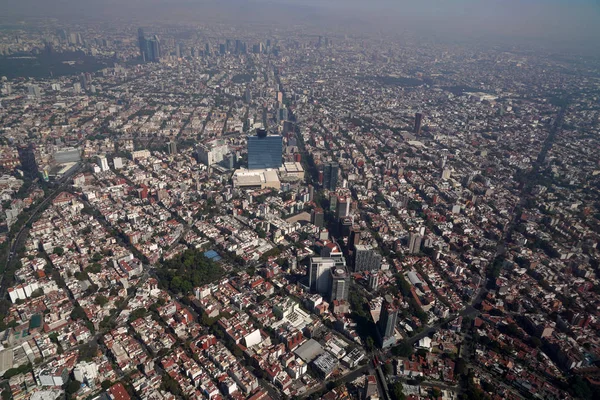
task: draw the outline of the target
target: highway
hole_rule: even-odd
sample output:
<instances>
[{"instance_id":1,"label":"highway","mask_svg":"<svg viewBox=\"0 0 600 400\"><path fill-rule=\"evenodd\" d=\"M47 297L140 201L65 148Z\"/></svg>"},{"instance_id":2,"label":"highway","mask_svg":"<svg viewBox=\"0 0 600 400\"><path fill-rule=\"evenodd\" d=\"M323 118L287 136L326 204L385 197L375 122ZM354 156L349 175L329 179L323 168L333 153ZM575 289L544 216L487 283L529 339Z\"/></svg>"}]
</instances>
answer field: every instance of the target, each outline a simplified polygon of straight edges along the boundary
<instances>
[{"instance_id":1,"label":"highway","mask_svg":"<svg viewBox=\"0 0 600 400\"><path fill-rule=\"evenodd\" d=\"M58 180L59 186L54 189L41 203L36 206L31 215L23 225L19 231L11 241L10 250L6 260L5 266L8 267L13 261L16 254L16 250L24 235L27 231L27 226L34 221L38 217L38 213L45 207L48 202L52 200L62 191L69 181L72 175L80 171L84 164L80 163ZM6 274L3 274L0 280L0 298L5 298L8 288L4 285Z\"/></svg>"}]
</instances>

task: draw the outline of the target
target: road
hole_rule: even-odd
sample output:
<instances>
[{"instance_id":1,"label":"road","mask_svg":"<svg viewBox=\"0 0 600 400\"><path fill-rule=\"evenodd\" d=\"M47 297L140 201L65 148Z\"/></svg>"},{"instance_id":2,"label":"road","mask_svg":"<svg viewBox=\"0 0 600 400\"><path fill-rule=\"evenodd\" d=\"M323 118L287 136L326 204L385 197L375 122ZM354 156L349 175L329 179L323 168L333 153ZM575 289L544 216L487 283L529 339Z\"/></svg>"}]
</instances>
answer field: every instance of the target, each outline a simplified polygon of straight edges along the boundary
<instances>
[{"instance_id":1,"label":"road","mask_svg":"<svg viewBox=\"0 0 600 400\"><path fill-rule=\"evenodd\" d=\"M58 180L59 186L52 191L42 202L35 207L30 216L13 239L11 241L10 251L6 260L6 264L7 268L13 261L16 255L16 251L19 244L23 238L23 236L27 231L27 226L37 218L40 211L45 207L48 202L52 200L60 193L67 184L72 175L80 171L83 165L81 162L78 165ZM5 273L0 279L0 298L5 298L8 289L4 284Z\"/></svg>"}]
</instances>

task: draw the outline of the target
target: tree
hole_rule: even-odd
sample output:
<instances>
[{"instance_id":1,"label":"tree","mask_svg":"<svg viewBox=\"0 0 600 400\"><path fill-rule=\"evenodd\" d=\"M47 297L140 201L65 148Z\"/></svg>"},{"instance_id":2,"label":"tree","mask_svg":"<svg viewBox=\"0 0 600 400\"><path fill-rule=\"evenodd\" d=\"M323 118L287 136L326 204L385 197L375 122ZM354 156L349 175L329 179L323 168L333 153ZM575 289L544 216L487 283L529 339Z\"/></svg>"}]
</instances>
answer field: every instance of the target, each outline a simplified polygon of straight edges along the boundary
<instances>
[{"instance_id":1,"label":"tree","mask_svg":"<svg viewBox=\"0 0 600 400\"><path fill-rule=\"evenodd\" d=\"M97 295L95 299L95 304L101 306L99 307L103 307L108 303L108 299L105 296L101 295Z\"/></svg>"},{"instance_id":2,"label":"tree","mask_svg":"<svg viewBox=\"0 0 600 400\"><path fill-rule=\"evenodd\" d=\"M56 247L53 249L53 253L59 256L62 256L64 253L64 249L61 247Z\"/></svg>"},{"instance_id":3,"label":"tree","mask_svg":"<svg viewBox=\"0 0 600 400\"><path fill-rule=\"evenodd\" d=\"M72 395L76 393L80 388L82 383L76 380L70 380L65 386L65 390L67 394Z\"/></svg>"},{"instance_id":4,"label":"tree","mask_svg":"<svg viewBox=\"0 0 600 400\"><path fill-rule=\"evenodd\" d=\"M410 357L413 353L413 347L408 343L404 341L403 341L396 346L392 348L392 353L394 356L403 357Z\"/></svg>"},{"instance_id":5,"label":"tree","mask_svg":"<svg viewBox=\"0 0 600 400\"><path fill-rule=\"evenodd\" d=\"M386 375L393 375L394 370L392 364L390 363L386 363L384 366L384 371Z\"/></svg>"},{"instance_id":6,"label":"tree","mask_svg":"<svg viewBox=\"0 0 600 400\"><path fill-rule=\"evenodd\" d=\"M392 399L393 400L405 400L405 396L403 392L403 387L401 382L397 382L392 385L390 392L390 395Z\"/></svg>"},{"instance_id":7,"label":"tree","mask_svg":"<svg viewBox=\"0 0 600 400\"><path fill-rule=\"evenodd\" d=\"M75 306L70 315L71 319L75 320L84 319L87 317L84 309L80 306Z\"/></svg>"}]
</instances>

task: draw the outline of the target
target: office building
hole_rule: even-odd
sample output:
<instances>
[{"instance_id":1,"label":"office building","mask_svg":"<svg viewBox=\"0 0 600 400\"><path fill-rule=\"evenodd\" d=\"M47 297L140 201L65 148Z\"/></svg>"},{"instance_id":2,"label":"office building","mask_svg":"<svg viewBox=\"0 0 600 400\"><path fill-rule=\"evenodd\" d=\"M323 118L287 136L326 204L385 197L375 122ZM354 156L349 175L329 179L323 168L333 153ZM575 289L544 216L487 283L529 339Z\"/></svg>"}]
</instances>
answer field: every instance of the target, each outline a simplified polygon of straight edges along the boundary
<instances>
[{"instance_id":1,"label":"office building","mask_svg":"<svg viewBox=\"0 0 600 400\"><path fill-rule=\"evenodd\" d=\"M381 267L382 257L372 246L368 245L356 245L354 251L354 259L353 266L355 272L362 271L372 271L379 270Z\"/></svg>"},{"instance_id":2,"label":"office building","mask_svg":"<svg viewBox=\"0 0 600 400\"><path fill-rule=\"evenodd\" d=\"M123 162L122 158L118 157L115 157L113 160L113 164L115 169L122 169L123 167Z\"/></svg>"},{"instance_id":3,"label":"office building","mask_svg":"<svg viewBox=\"0 0 600 400\"><path fill-rule=\"evenodd\" d=\"M37 85L28 85L28 95L31 97L36 98L40 98L41 96L41 90L39 86Z\"/></svg>"},{"instance_id":4,"label":"office building","mask_svg":"<svg viewBox=\"0 0 600 400\"><path fill-rule=\"evenodd\" d=\"M109 170L108 162L106 156L102 155L98 155L100 156L97 156L97 163L100 167L101 171L104 172Z\"/></svg>"},{"instance_id":5,"label":"office building","mask_svg":"<svg viewBox=\"0 0 600 400\"><path fill-rule=\"evenodd\" d=\"M421 113L416 113L415 115L414 132L416 135L420 135L421 133L423 118L423 114Z\"/></svg>"},{"instance_id":6,"label":"office building","mask_svg":"<svg viewBox=\"0 0 600 400\"><path fill-rule=\"evenodd\" d=\"M380 317L379 321L377 323L377 331L380 341L381 347L384 348L390 347L396 343L395 330L398 318L398 308L394 305L391 297L387 295L382 305Z\"/></svg>"},{"instance_id":7,"label":"office building","mask_svg":"<svg viewBox=\"0 0 600 400\"><path fill-rule=\"evenodd\" d=\"M420 234L416 232L411 232L409 236L408 249L409 253L411 254L415 254L419 252L421 248L421 245L423 236Z\"/></svg>"},{"instance_id":8,"label":"office building","mask_svg":"<svg viewBox=\"0 0 600 400\"><path fill-rule=\"evenodd\" d=\"M222 162L229 151L228 145L222 140L215 140L207 143L202 144L197 147L197 151L198 161L209 167L213 165Z\"/></svg>"},{"instance_id":9,"label":"office building","mask_svg":"<svg viewBox=\"0 0 600 400\"><path fill-rule=\"evenodd\" d=\"M338 184L339 164L334 162L330 163L326 163L323 167L323 188L332 191L336 190Z\"/></svg>"},{"instance_id":10,"label":"office building","mask_svg":"<svg viewBox=\"0 0 600 400\"><path fill-rule=\"evenodd\" d=\"M442 172L442 179L445 180L449 180L451 177L451 169L447 168L444 168Z\"/></svg>"},{"instance_id":11,"label":"office building","mask_svg":"<svg viewBox=\"0 0 600 400\"><path fill-rule=\"evenodd\" d=\"M337 210L336 214L338 219L341 219L350 215L350 208L351 198L347 197L341 197L338 199L337 206Z\"/></svg>"},{"instance_id":12,"label":"office building","mask_svg":"<svg viewBox=\"0 0 600 400\"><path fill-rule=\"evenodd\" d=\"M375 291L378 290L380 281L379 273L372 273L369 277L368 285L368 289L371 291Z\"/></svg>"},{"instance_id":13,"label":"office building","mask_svg":"<svg viewBox=\"0 0 600 400\"><path fill-rule=\"evenodd\" d=\"M168 145L169 153L170 155L174 155L177 154L177 145L175 141L170 141Z\"/></svg>"},{"instance_id":14,"label":"office building","mask_svg":"<svg viewBox=\"0 0 600 400\"><path fill-rule=\"evenodd\" d=\"M360 244L360 240L361 234L360 228L356 227L355 227L351 230L349 238L348 245L351 250L355 250L356 246Z\"/></svg>"},{"instance_id":15,"label":"office building","mask_svg":"<svg viewBox=\"0 0 600 400\"><path fill-rule=\"evenodd\" d=\"M146 62L159 62L161 55L160 41L157 35L153 36L151 39L147 39L142 28L138 28L138 44L142 60Z\"/></svg>"},{"instance_id":16,"label":"office building","mask_svg":"<svg viewBox=\"0 0 600 400\"><path fill-rule=\"evenodd\" d=\"M25 147L19 147L18 150L19 158L23 172L27 175L33 178L37 177L39 173L38 165L36 159L35 150L34 146L30 144L29 146Z\"/></svg>"},{"instance_id":17,"label":"office building","mask_svg":"<svg viewBox=\"0 0 600 400\"><path fill-rule=\"evenodd\" d=\"M311 211L311 223L316 226L320 228L324 227L324 213L323 209L319 208L316 208Z\"/></svg>"},{"instance_id":18,"label":"office building","mask_svg":"<svg viewBox=\"0 0 600 400\"><path fill-rule=\"evenodd\" d=\"M346 267L339 266L330 269L331 279L331 288L329 294L329 300L332 301L336 300L340 301L348 299L350 283L350 276Z\"/></svg>"},{"instance_id":19,"label":"office building","mask_svg":"<svg viewBox=\"0 0 600 400\"><path fill-rule=\"evenodd\" d=\"M311 292L320 294L324 296L328 295L331 287L332 277L330 270L335 267L345 267L346 264L343 256L338 256L334 257L311 257L308 271L309 275L309 287Z\"/></svg>"},{"instance_id":20,"label":"office building","mask_svg":"<svg viewBox=\"0 0 600 400\"><path fill-rule=\"evenodd\" d=\"M266 130L262 129L258 129L256 135L252 136L248 136L248 169L279 169L282 165L283 138L279 135L268 135Z\"/></svg>"}]
</instances>

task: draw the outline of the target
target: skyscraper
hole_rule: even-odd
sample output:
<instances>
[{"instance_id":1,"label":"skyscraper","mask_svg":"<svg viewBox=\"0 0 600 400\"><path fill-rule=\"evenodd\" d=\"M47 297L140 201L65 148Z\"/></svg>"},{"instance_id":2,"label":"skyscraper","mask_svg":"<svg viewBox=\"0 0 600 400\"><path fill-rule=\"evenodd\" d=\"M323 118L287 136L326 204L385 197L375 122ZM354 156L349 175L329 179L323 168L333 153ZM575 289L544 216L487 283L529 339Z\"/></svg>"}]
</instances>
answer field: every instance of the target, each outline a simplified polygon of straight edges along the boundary
<instances>
[{"instance_id":1,"label":"skyscraper","mask_svg":"<svg viewBox=\"0 0 600 400\"><path fill-rule=\"evenodd\" d=\"M411 232L409 238L408 249L410 254L415 254L419 252L421 247L422 237L423 236L416 232Z\"/></svg>"},{"instance_id":2,"label":"skyscraper","mask_svg":"<svg viewBox=\"0 0 600 400\"><path fill-rule=\"evenodd\" d=\"M33 178L37 177L39 170L38 165L36 159L35 150L34 146L30 144L29 146L25 147L19 147L18 150L20 162L24 173Z\"/></svg>"},{"instance_id":3,"label":"skyscraper","mask_svg":"<svg viewBox=\"0 0 600 400\"><path fill-rule=\"evenodd\" d=\"M172 155L177 154L177 145L175 141L170 141L168 146L169 148L169 154Z\"/></svg>"},{"instance_id":4,"label":"skyscraper","mask_svg":"<svg viewBox=\"0 0 600 400\"><path fill-rule=\"evenodd\" d=\"M145 35L143 28L139 28L138 31L138 44L140 52L140 55L143 61L147 61L147 56L146 49L147 51Z\"/></svg>"},{"instance_id":5,"label":"skyscraper","mask_svg":"<svg viewBox=\"0 0 600 400\"><path fill-rule=\"evenodd\" d=\"M267 168L277 169L282 166L283 137L279 135L268 135L266 130L260 128L255 136L248 136L248 169L269 169Z\"/></svg>"},{"instance_id":6,"label":"skyscraper","mask_svg":"<svg viewBox=\"0 0 600 400\"><path fill-rule=\"evenodd\" d=\"M323 168L323 187L328 190L332 191L336 190L338 182L339 164L334 162L326 163Z\"/></svg>"},{"instance_id":7,"label":"skyscraper","mask_svg":"<svg viewBox=\"0 0 600 400\"><path fill-rule=\"evenodd\" d=\"M415 116L414 132L416 135L420 135L421 133L422 124L423 118L423 114L421 113L416 113Z\"/></svg>"},{"instance_id":8,"label":"skyscraper","mask_svg":"<svg viewBox=\"0 0 600 400\"><path fill-rule=\"evenodd\" d=\"M388 294L383 302L381 311L380 318L377 324L377 330L380 341L381 347L384 348L390 347L396 343L395 334L395 329L398 317L398 309L393 303L392 299Z\"/></svg>"},{"instance_id":9,"label":"skyscraper","mask_svg":"<svg viewBox=\"0 0 600 400\"><path fill-rule=\"evenodd\" d=\"M159 61L161 56L160 45L160 41L157 35L150 39L146 39L143 29L139 27L138 32L138 44L140 51L141 56L143 61L150 62L155 62Z\"/></svg>"},{"instance_id":10,"label":"skyscraper","mask_svg":"<svg viewBox=\"0 0 600 400\"><path fill-rule=\"evenodd\" d=\"M338 300L339 301L348 299L349 290L350 282L350 276L346 268L346 267L339 266L330 269L331 277L331 289L329 295L330 301Z\"/></svg>"},{"instance_id":11,"label":"skyscraper","mask_svg":"<svg viewBox=\"0 0 600 400\"><path fill-rule=\"evenodd\" d=\"M316 226L322 228L324 225L324 212L322 208L316 208L312 210L311 215L311 223Z\"/></svg>"}]
</instances>

